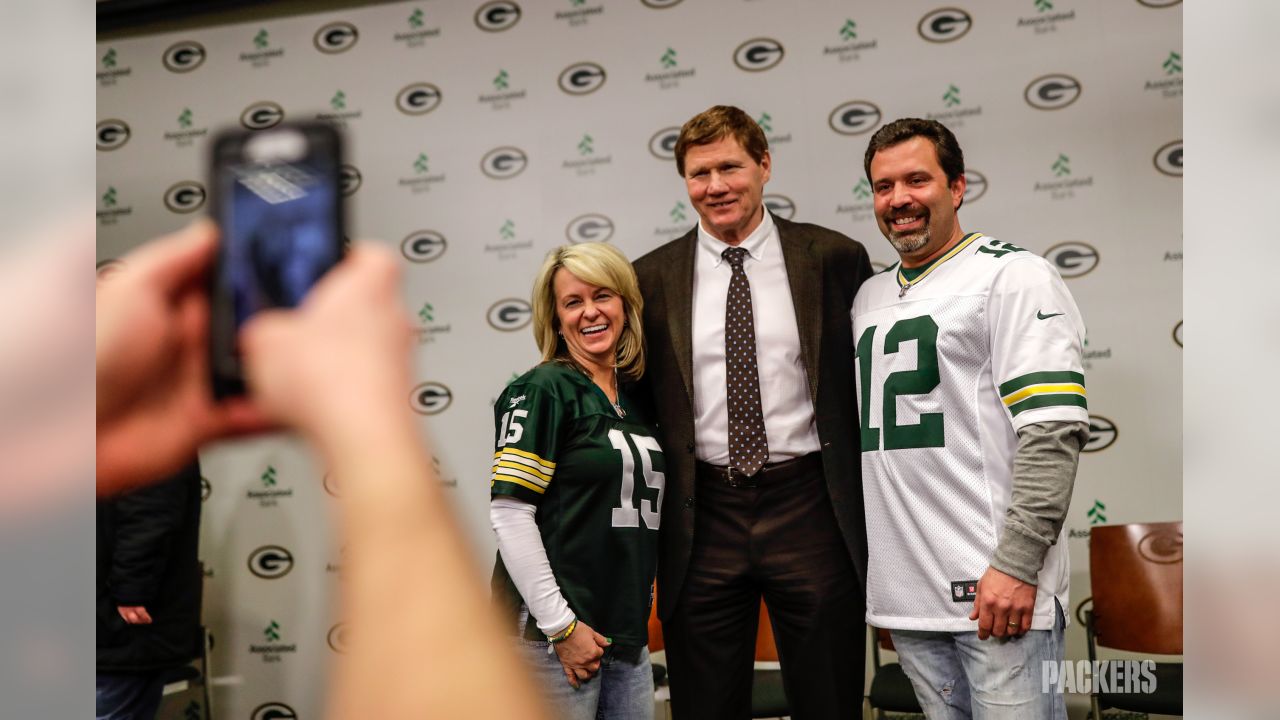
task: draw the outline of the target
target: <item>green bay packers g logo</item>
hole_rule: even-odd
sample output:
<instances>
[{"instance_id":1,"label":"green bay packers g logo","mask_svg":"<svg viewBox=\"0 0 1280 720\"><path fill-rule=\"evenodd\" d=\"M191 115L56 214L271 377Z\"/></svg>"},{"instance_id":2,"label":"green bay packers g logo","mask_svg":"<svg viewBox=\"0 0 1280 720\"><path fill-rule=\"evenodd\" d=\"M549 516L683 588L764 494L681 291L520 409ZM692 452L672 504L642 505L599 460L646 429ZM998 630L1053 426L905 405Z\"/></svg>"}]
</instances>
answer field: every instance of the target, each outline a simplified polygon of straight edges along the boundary
<instances>
[{"instance_id":1,"label":"green bay packers g logo","mask_svg":"<svg viewBox=\"0 0 1280 720\"><path fill-rule=\"evenodd\" d=\"M497 330L507 332L515 331L525 327L530 323L532 316L532 310L527 302L521 299L509 298L494 303L486 313L486 319L489 325Z\"/></svg>"},{"instance_id":2,"label":"green bay packers g logo","mask_svg":"<svg viewBox=\"0 0 1280 720\"><path fill-rule=\"evenodd\" d=\"M739 45L734 51L733 60L737 67L748 72L760 72L768 70L778 65L782 60L785 54L783 46L776 40L762 37L749 40Z\"/></svg>"},{"instance_id":3,"label":"green bay packers g logo","mask_svg":"<svg viewBox=\"0 0 1280 720\"><path fill-rule=\"evenodd\" d=\"M866 133L875 127L880 122L882 115L881 110L873 103L861 100L854 100L839 105L829 114L829 125L835 132L845 135L856 135Z\"/></svg>"},{"instance_id":4,"label":"green bay packers g logo","mask_svg":"<svg viewBox=\"0 0 1280 720\"><path fill-rule=\"evenodd\" d=\"M498 0L486 3L477 10L474 16L474 21L477 27L486 32L502 32L515 26L520 20L522 13L520 6L514 2L507 0Z\"/></svg>"},{"instance_id":5,"label":"green bay packers g logo","mask_svg":"<svg viewBox=\"0 0 1280 720\"><path fill-rule=\"evenodd\" d=\"M433 230L418 230L405 237L401 244L401 252L407 260L416 263L426 263L434 261L444 254L447 248L447 241L443 235Z\"/></svg>"},{"instance_id":6,"label":"green bay packers g logo","mask_svg":"<svg viewBox=\"0 0 1280 720\"><path fill-rule=\"evenodd\" d=\"M1024 90L1024 99L1032 107L1041 110L1058 110L1069 106L1078 99L1082 91L1081 83L1073 77L1063 74L1050 74L1033 79Z\"/></svg>"},{"instance_id":7,"label":"green bay packers g logo","mask_svg":"<svg viewBox=\"0 0 1280 720\"><path fill-rule=\"evenodd\" d=\"M565 234L570 243L575 244L585 242L607 242L614 233L614 223L606 216L595 213L590 213L579 216L571 220L566 227Z\"/></svg>"},{"instance_id":8,"label":"green bay packers g logo","mask_svg":"<svg viewBox=\"0 0 1280 720\"><path fill-rule=\"evenodd\" d=\"M175 73L186 73L194 70L202 64L206 57L205 48L199 43L192 41L181 41L168 47L162 55L162 61L166 69Z\"/></svg>"},{"instance_id":9,"label":"green bay packers g logo","mask_svg":"<svg viewBox=\"0 0 1280 720\"><path fill-rule=\"evenodd\" d=\"M495 148L490 151L481 159L480 166L484 174L491 178L500 180L512 178L519 174L527 167L528 161L527 155L523 151L515 147L506 146Z\"/></svg>"},{"instance_id":10,"label":"green bay packers g logo","mask_svg":"<svg viewBox=\"0 0 1280 720\"><path fill-rule=\"evenodd\" d=\"M339 169L339 184L341 196L348 197L354 194L360 187L362 183L362 175L359 170L355 166L348 164L342 164Z\"/></svg>"},{"instance_id":11,"label":"green bay packers g logo","mask_svg":"<svg viewBox=\"0 0 1280 720\"><path fill-rule=\"evenodd\" d=\"M283 121L285 114L283 109L279 104L269 101L260 101L246 107L240 116L241 125L250 130L261 130L273 127Z\"/></svg>"},{"instance_id":12,"label":"green bay packers g logo","mask_svg":"<svg viewBox=\"0 0 1280 720\"><path fill-rule=\"evenodd\" d=\"M250 720L297 720L298 716L293 708L286 704L279 702L269 702L258 706L251 713Z\"/></svg>"},{"instance_id":13,"label":"green bay packers g logo","mask_svg":"<svg viewBox=\"0 0 1280 720\"><path fill-rule=\"evenodd\" d=\"M96 130L96 146L98 151L110 151L118 149L127 143L132 135L129 125L122 120L114 119L107 119L98 123Z\"/></svg>"},{"instance_id":14,"label":"green bay packers g logo","mask_svg":"<svg viewBox=\"0 0 1280 720\"><path fill-rule=\"evenodd\" d=\"M1100 254L1094 247L1082 242L1069 241L1057 244L1045 251L1044 257L1056 267L1060 275L1065 279L1080 277L1092 271L1100 261Z\"/></svg>"},{"instance_id":15,"label":"green bay packers g logo","mask_svg":"<svg viewBox=\"0 0 1280 720\"><path fill-rule=\"evenodd\" d=\"M447 409L451 404L453 398L451 390L446 386L437 382L426 382L418 385L411 391L410 404L414 411L423 415L436 415Z\"/></svg>"},{"instance_id":16,"label":"green bay packers g logo","mask_svg":"<svg viewBox=\"0 0 1280 720\"><path fill-rule=\"evenodd\" d=\"M1175 564L1183 561L1183 532L1169 528L1151 531L1138 542L1138 553L1147 561L1159 564Z\"/></svg>"},{"instance_id":17,"label":"green bay packers g logo","mask_svg":"<svg viewBox=\"0 0 1280 720\"><path fill-rule=\"evenodd\" d=\"M344 52L350 49L357 43L359 36L357 27L348 22L340 22L329 23L317 30L313 38L313 44L320 52L328 54L335 54Z\"/></svg>"},{"instance_id":18,"label":"green bay packers g logo","mask_svg":"<svg viewBox=\"0 0 1280 720\"><path fill-rule=\"evenodd\" d=\"M789 197L779 194L767 194L762 197L762 200L768 210L774 215L786 219L791 219L794 215L796 211L795 203Z\"/></svg>"},{"instance_id":19,"label":"green bay packers g logo","mask_svg":"<svg viewBox=\"0 0 1280 720\"><path fill-rule=\"evenodd\" d=\"M918 34L927 41L937 43L951 42L960 39L972 28L972 17L964 10L952 7L945 7L933 11L923 16L918 25Z\"/></svg>"},{"instance_id":20,"label":"green bay packers g logo","mask_svg":"<svg viewBox=\"0 0 1280 720\"><path fill-rule=\"evenodd\" d=\"M422 115L430 112L438 107L442 100L442 91L432 83L419 82L408 85L400 90L396 98L396 107L400 112L410 115Z\"/></svg>"},{"instance_id":21,"label":"green bay packers g logo","mask_svg":"<svg viewBox=\"0 0 1280 720\"><path fill-rule=\"evenodd\" d=\"M679 136L680 128L676 127L667 127L654 134L649 140L649 151L655 157L661 160L673 160L675 156L674 151Z\"/></svg>"},{"instance_id":22,"label":"green bay packers g logo","mask_svg":"<svg viewBox=\"0 0 1280 720\"><path fill-rule=\"evenodd\" d=\"M293 566L294 560L291 552L282 546L274 545L258 547L250 555L247 562L250 572L257 577L265 579L277 579L289 573Z\"/></svg>"},{"instance_id":23,"label":"green bay packers g logo","mask_svg":"<svg viewBox=\"0 0 1280 720\"><path fill-rule=\"evenodd\" d=\"M1105 417L1094 415L1089 415L1089 438L1081 452L1097 452L1105 449L1114 444L1118 437L1118 431L1114 423Z\"/></svg>"},{"instance_id":24,"label":"green bay packers g logo","mask_svg":"<svg viewBox=\"0 0 1280 720\"><path fill-rule=\"evenodd\" d=\"M573 64L565 68L558 77L558 85L563 92L572 95L585 95L594 92L604 85L607 75L605 69L597 63L584 61Z\"/></svg>"},{"instance_id":25,"label":"green bay packers g logo","mask_svg":"<svg viewBox=\"0 0 1280 720\"><path fill-rule=\"evenodd\" d=\"M1183 143L1181 139L1166 144L1157 150L1153 158L1153 162L1157 170L1166 175L1174 177L1183 177Z\"/></svg>"},{"instance_id":26,"label":"green bay packers g logo","mask_svg":"<svg viewBox=\"0 0 1280 720\"><path fill-rule=\"evenodd\" d=\"M347 636L348 632L348 625L342 621L332 626L327 635L327 643L332 650L337 653L342 654L346 653L348 648Z\"/></svg>"},{"instance_id":27,"label":"green bay packers g logo","mask_svg":"<svg viewBox=\"0 0 1280 720\"><path fill-rule=\"evenodd\" d=\"M983 196L987 190L987 180L984 174L970 168L966 168L964 173L966 180L966 187L963 198L963 202L968 203L975 202Z\"/></svg>"},{"instance_id":28,"label":"green bay packers g logo","mask_svg":"<svg viewBox=\"0 0 1280 720\"><path fill-rule=\"evenodd\" d=\"M172 212L180 214L186 214L196 211L204 205L206 197L206 190L201 183L194 181L181 181L169 187L165 192L163 198L164 205Z\"/></svg>"}]
</instances>

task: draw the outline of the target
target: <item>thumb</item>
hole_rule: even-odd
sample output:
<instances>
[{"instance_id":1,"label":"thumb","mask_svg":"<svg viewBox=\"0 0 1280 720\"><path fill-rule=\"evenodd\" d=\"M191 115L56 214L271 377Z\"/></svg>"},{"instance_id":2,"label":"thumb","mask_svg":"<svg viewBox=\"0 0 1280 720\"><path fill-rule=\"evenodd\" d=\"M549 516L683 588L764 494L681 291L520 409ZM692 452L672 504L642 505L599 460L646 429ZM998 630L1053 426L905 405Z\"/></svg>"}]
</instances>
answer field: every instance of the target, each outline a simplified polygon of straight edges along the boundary
<instances>
[{"instance_id":1,"label":"thumb","mask_svg":"<svg viewBox=\"0 0 1280 720\"><path fill-rule=\"evenodd\" d=\"M596 644L601 647L606 647L612 644L612 640L593 630L593 638Z\"/></svg>"}]
</instances>

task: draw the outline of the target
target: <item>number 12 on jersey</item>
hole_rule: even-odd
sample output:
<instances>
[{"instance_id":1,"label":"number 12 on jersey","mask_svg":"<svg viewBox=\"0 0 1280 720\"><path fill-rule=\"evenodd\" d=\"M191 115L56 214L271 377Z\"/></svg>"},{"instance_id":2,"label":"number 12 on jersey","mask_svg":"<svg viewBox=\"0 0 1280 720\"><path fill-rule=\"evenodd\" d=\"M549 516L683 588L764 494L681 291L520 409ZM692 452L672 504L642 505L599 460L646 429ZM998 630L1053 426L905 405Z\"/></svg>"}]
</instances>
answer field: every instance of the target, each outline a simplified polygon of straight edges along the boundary
<instances>
[{"instance_id":1,"label":"number 12 on jersey","mask_svg":"<svg viewBox=\"0 0 1280 720\"><path fill-rule=\"evenodd\" d=\"M902 344L912 340L916 341L916 369L892 372L885 377L882 389L882 413L884 450L937 447L945 447L943 413L920 413L918 424L900 425L897 421L898 397L928 394L938 387L940 380L937 347L938 326L931 316L924 316L900 320L892 325L884 337L884 355L897 354ZM865 452L880 450L881 430L873 426L871 417L872 383L874 365L873 348L877 325L865 328L857 343L856 354L860 385L861 450Z\"/></svg>"}]
</instances>

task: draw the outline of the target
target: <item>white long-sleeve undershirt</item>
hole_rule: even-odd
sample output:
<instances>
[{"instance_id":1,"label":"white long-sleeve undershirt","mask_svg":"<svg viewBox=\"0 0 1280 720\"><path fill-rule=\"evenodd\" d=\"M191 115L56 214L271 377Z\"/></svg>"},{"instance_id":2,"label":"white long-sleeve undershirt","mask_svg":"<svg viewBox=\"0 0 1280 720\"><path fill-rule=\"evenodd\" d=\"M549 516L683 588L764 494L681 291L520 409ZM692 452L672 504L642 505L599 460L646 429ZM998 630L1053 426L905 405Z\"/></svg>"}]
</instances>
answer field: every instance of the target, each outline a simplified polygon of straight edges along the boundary
<instances>
[{"instance_id":1,"label":"white long-sleeve undershirt","mask_svg":"<svg viewBox=\"0 0 1280 720\"><path fill-rule=\"evenodd\" d=\"M575 618L556 581L536 522L536 506L513 497L493 497L490 504L490 520L497 537L499 551L506 569L543 635L553 636L564 630Z\"/></svg>"}]
</instances>

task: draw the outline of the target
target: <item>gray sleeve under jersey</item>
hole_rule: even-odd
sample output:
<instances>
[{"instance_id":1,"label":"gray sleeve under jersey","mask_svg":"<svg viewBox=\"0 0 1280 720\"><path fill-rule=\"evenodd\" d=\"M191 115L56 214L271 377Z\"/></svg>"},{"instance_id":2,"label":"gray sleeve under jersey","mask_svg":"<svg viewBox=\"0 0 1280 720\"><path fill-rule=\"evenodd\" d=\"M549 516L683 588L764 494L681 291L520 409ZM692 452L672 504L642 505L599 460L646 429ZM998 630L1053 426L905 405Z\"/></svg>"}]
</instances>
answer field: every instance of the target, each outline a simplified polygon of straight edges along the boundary
<instances>
[{"instance_id":1,"label":"gray sleeve under jersey","mask_svg":"<svg viewBox=\"0 0 1280 720\"><path fill-rule=\"evenodd\" d=\"M1018 431L1018 444L1013 464L1012 497L1005 515L1004 530L991 561L991 566L1026 583L1035 584L1049 548L1056 542L1069 507L1080 452L1089 437L1088 423L1082 422L1050 421L1026 425Z\"/></svg>"}]
</instances>

